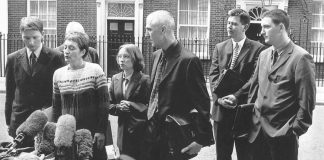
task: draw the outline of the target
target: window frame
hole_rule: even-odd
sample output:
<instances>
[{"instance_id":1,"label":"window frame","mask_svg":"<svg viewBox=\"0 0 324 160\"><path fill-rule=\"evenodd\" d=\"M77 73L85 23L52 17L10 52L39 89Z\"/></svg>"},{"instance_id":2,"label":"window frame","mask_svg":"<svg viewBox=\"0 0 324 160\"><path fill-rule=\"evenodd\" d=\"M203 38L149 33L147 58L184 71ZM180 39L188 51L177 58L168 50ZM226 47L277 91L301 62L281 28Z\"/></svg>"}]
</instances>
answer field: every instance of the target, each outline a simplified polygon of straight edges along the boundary
<instances>
[{"instance_id":1,"label":"window frame","mask_svg":"<svg viewBox=\"0 0 324 160\"><path fill-rule=\"evenodd\" d=\"M31 6L30 8L31 1L37 1L38 5L38 12L37 14L39 18L40 14L40 1L45 1L47 2L46 5L47 5L46 12L47 20L46 18L46 23L49 23L49 18L47 17L51 16L49 14L49 4L48 2L50 1L54 1L56 4L56 17L55 15L56 24L55 28L53 27L45 27L45 23L43 29L45 33L46 33L46 30L55 30L55 34L46 34L47 35L57 35L57 0L27 0L27 16L31 16Z\"/></svg>"},{"instance_id":2,"label":"window frame","mask_svg":"<svg viewBox=\"0 0 324 160\"><path fill-rule=\"evenodd\" d=\"M199 13L205 11L200 11L199 8L200 3L199 2L201 0L198 0L198 6L197 5L198 10L190 10L190 8L188 5L188 9L184 10L181 10L180 7L180 1L182 0L178 0L177 21L177 37L185 41L191 40L192 41L196 41L196 45L201 45L201 43L207 47L205 49L203 45L203 49L199 49L201 50L195 52L194 54L195 54L201 59L210 59L209 50L209 42L210 24L210 10L211 0L207 0L207 16L208 14L206 25L196 24L189 24L189 22L188 20L188 24L180 24L180 12L183 11L191 12L195 12L195 11ZM180 27L197 27L197 31L198 29L198 27L206 27L207 29L205 37L207 38L198 39L197 37L180 37ZM200 22L199 17L200 16L197 16L197 20L198 24ZM189 46L189 48L194 48L196 47ZM188 4L189 2L189 0L188 0ZM199 31L196 32L199 33Z\"/></svg>"}]
</instances>

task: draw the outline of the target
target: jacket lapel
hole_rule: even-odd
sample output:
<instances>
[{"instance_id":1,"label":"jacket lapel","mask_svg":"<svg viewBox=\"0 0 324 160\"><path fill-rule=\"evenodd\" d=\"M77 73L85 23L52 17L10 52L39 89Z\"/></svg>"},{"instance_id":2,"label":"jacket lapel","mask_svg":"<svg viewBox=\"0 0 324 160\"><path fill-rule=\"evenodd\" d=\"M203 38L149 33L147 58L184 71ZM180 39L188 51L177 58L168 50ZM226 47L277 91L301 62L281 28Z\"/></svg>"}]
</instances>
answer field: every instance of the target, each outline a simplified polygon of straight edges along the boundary
<instances>
[{"instance_id":1,"label":"jacket lapel","mask_svg":"<svg viewBox=\"0 0 324 160\"><path fill-rule=\"evenodd\" d=\"M128 100L130 96L131 97L132 96L136 89L138 85L141 78L141 73L139 72L134 72L131 78L127 89L125 93L125 99Z\"/></svg>"},{"instance_id":2,"label":"jacket lapel","mask_svg":"<svg viewBox=\"0 0 324 160\"><path fill-rule=\"evenodd\" d=\"M230 40L229 38L228 42L225 47L224 51L225 55L224 56L226 57L222 58L226 61L225 62L223 61L224 62L223 65L226 69L230 67L231 58L233 54L233 46L231 38Z\"/></svg>"},{"instance_id":3,"label":"jacket lapel","mask_svg":"<svg viewBox=\"0 0 324 160\"><path fill-rule=\"evenodd\" d=\"M32 76L33 76L37 73L43 68L47 65L48 65L48 63L50 59L49 54L48 55L49 50L44 46L43 46L38 59L37 62L34 67L33 70Z\"/></svg>"},{"instance_id":4,"label":"jacket lapel","mask_svg":"<svg viewBox=\"0 0 324 160\"><path fill-rule=\"evenodd\" d=\"M25 47L21 52L19 56L17 58L18 62L20 63L22 67L25 71L27 74L31 76L32 74L31 75L31 71L28 61L27 54L27 50Z\"/></svg>"},{"instance_id":5,"label":"jacket lapel","mask_svg":"<svg viewBox=\"0 0 324 160\"><path fill-rule=\"evenodd\" d=\"M238 58L235 63L234 68L236 68L248 53L249 50L251 46L250 44L251 44L249 40L249 39L246 38L246 39L239 54Z\"/></svg>"},{"instance_id":6,"label":"jacket lapel","mask_svg":"<svg viewBox=\"0 0 324 160\"><path fill-rule=\"evenodd\" d=\"M286 62L289 58L292 52L293 48L293 44L294 43L290 42L288 48L282 53L281 54L279 57L279 59L277 61L271 68L270 74L274 72L275 71Z\"/></svg>"},{"instance_id":7,"label":"jacket lapel","mask_svg":"<svg viewBox=\"0 0 324 160\"><path fill-rule=\"evenodd\" d=\"M122 78L122 72L120 73L118 73L115 78L115 80L111 83L114 83L114 86L115 96L117 100L122 100L123 98Z\"/></svg>"},{"instance_id":8,"label":"jacket lapel","mask_svg":"<svg viewBox=\"0 0 324 160\"><path fill-rule=\"evenodd\" d=\"M173 56L171 57L173 58L167 59L167 61L164 72L162 79L160 83L161 84L164 80L171 72L172 70L176 65L179 61L178 59L181 53L181 51L182 47L180 43L178 41L178 43L174 51L172 52L175 52L171 54L174 54L169 56Z\"/></svg>"}]
</instances>

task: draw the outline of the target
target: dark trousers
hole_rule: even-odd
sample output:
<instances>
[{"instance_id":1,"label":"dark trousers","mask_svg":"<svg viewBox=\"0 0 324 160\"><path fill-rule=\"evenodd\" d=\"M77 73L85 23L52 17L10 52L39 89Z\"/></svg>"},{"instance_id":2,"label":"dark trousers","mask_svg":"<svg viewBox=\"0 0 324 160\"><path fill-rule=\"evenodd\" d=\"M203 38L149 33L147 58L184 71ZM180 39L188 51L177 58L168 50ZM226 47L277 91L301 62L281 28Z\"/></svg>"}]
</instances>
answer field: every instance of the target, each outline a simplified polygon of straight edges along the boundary
<instances>
[{"instance_id":1,"label":"dark trousers","mask_svg":"<svg viewBox=\"0 0 324 160\"><path fill-rule=\"evenodd\" d=\"M252 144L252 156L251 160L297 160L298 158L298 136L294 134L291 132L287 133L287 135L278 137L270 137L265 133L261 130L256 139Z\"/></svg>"},{"instance_id":2,"label":"dark trousers","mask_svg":"<svg viewBox=\"0 0 324 160\"><path fill-rule=\"evenodd\" d=\"M243 138L237 139L239 138L234 138L233 135L232 131L233 121L229 121L215 122L215 120L213 125L215 142L216 152L216 160L229 160L233 159L231 157L233 150L234 143L235 143L236 151L238 160L249 160L250 158L250 144L247 139Z\"/></svg>"}]
</instances>

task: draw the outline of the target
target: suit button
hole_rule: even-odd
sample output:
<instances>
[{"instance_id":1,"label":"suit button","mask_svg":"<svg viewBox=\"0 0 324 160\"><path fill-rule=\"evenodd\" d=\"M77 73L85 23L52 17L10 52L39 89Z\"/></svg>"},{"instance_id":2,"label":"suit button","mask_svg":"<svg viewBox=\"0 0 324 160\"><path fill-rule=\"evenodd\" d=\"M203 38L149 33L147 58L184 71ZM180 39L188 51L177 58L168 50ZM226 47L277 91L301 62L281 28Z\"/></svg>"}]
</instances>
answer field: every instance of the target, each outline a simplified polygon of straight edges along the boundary
<instances>
[{"instance_id":1,"label":"suit button","mask_svg":"<svg viewBox=\"0 0 324 160\"><path fill-rule=\"evenodd\" d=\"M268 97L266 96L262 97L265 99Z\"/></svg>"}]
</instances>

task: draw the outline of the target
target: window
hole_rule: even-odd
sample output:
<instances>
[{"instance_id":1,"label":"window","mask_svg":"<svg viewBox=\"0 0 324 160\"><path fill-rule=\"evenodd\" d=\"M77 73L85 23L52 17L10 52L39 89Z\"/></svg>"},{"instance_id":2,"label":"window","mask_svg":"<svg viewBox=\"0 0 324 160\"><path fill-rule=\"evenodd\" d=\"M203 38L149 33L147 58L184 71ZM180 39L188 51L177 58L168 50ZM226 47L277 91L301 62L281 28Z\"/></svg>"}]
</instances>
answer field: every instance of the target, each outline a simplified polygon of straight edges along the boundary
<instances>
[{"instance_id":1,"label":"window","mask_svg":"<svg viewBox=\"0 0 324 160\"><path fill-rule=\"evenodd\" d=\"M42 21L44 26L44 30L45 34L54 35L56 35L57 31L57 7L56 0L29 0L29 6L28 15L31 16L35 16L39 17Z\"/></svg>"},{"instance_id":2,"label":"window","mask_svg":"<svg viewBox=\"0 0 324 160\"><path fill-rule=\"evenodd\" d=\"M313 4L312 24L312 42L324 42L324 2L322 1L314 1Z\"/></svg>"},{"instance_id":3,"label":"window","mask_svg":"<svg viewBox=\"0 0 324 160\"><path fill-rule=\"evenodd\" d=\"M199 57L203 59L209 58L208 51L208 44L209 22L209 0L179 0L178 21L178 37L183 40L187 41L186 44L188 45L185 47L189 49L193 52Z\"/></svg>"}]
</instances>

